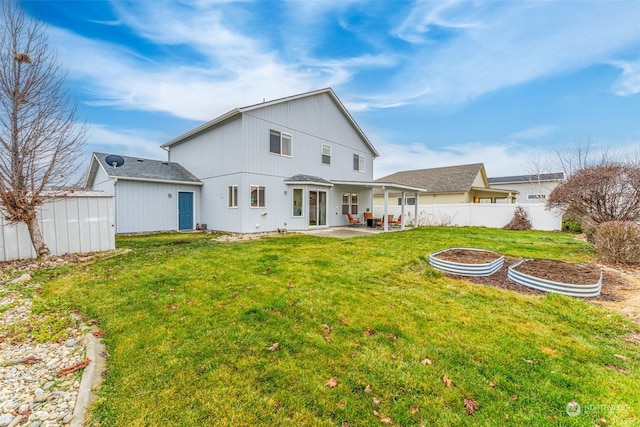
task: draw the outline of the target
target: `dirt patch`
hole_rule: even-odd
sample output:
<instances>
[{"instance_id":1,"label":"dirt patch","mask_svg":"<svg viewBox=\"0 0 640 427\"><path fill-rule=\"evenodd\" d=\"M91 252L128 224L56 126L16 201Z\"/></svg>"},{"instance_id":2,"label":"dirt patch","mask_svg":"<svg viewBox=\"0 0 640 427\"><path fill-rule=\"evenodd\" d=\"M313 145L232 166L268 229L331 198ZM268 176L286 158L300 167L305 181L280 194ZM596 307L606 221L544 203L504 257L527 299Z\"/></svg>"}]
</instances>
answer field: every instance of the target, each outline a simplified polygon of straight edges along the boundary
<instances>
[{"instance_id":1,"label":"dirt patch","mask_svg":"<svg viewBox=\"0 0 640 427\"><path fill-rule=\"evenodd\" d=\"M516 269L520 272L544 279L567 283L570 277L573 284L592 284L598 282L601 270L603 275L602 293L599 297L584 300L615 311L640 324L640 266L633 267L618 265L608 265L596 264L584 266L553 260L535 260L523 263ZM508 279L508 268L520 260L515 258L505 257L504 266L498 271L492 275L479 277L471 276L462 276L446 273L445 275L459 280L463 278L470 282L502 288L524 294L544 294L544 292L516 284ZM486 262L484 257L473 258L477 251L468 251L464 256L468 263L481 263ZM439 253L438 258L442 258Z\"/></svg>"},{"instance_id":2,"label":"dirt patch","mask_svg":"<svg viewBox=\"0 0 640 427\"><path fill-rule=\"evenodd\" d=\"M601 270L592 266L577 264L573 264L556 260L542 259L530 259L525 261L513 269L527 275L546 280L551 281L569 284L586 285L592 285L598 282L600 279Z\"/></svg>"},{"instance_id":3,"label":"dirt patch","mask_svg":"<svg viewBox=\"0 0 640 427\"><path fill-rule=\"evenodd\" d=\"M503 256L497 253L488 251L463 249L456 248L454 249L449 249L434 256L434 257L444 261L446 261L467 264L487 264Z\"/></svg>"}]
</instances>

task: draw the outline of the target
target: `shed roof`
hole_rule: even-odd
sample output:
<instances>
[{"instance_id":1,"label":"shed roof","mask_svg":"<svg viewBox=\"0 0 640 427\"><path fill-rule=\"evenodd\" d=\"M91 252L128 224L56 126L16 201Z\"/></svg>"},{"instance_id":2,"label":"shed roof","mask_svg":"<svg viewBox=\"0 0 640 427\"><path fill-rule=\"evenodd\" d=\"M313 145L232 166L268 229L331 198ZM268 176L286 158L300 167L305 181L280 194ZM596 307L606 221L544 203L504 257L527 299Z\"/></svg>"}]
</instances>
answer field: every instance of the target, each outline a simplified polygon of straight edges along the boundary
<instances>
[{"instance_id":1,"label":"shed roof","mask_svg":"<svg viewBox=\"0 0 640 427\"><path fill-rule=\"evenodd\" d=\"M417 187L426 188L428 194L451 193L463 193L469 191L478 175L485 168L482 163L471 164L405 171L397 172L374 181L379 182L390 182Z\"/></svg>"},{"instance_id":2,"label":"shed roof","mask_svg":"<svg viewBox=\"0 0 640 427\"><path fill-rule=\"evenodd\" d=\"M489 184L502 184L525 183L531 182L550 181L560 181L564 179L564 175L563 172L559 172L555 173L534 174L526 175L509 176L499 177L494 177L488 178Z\"/></svg>"},{"instance_id":3,"label":"shed roof","mask_svg":"<svg viewBox=\"0 0 640 427\"><path fill-rule=\"evenodd\" d=\"M120 156L124 161L122 166L115 167L107 163L106 159L108 154L95 152L92 156L92 162L87 179L87 185L91 184L95 175L94 164L99 164L110 178L126 179L133 180L163 182L170 182L197 185L202 185L202 182L194 175L178 163L148 159L136 157Z\"/></svg>"},{"instance_id":4,"label":"shed roof","mask_svg":"<svg viewBox=\"0 0 640 427\"><path fill-rule=\"evenodd\" d=\"M369 148L374 157L379 157L379 154L362 130L331 88L326 88L318 90L304 93L277 99L261 103L234 109L207 122L169 141L160 147L166 148L217 125L237 115L254 110L307 97L313 96L325 93L331 97L343 114Z\"/></svg>"}]
</instances>

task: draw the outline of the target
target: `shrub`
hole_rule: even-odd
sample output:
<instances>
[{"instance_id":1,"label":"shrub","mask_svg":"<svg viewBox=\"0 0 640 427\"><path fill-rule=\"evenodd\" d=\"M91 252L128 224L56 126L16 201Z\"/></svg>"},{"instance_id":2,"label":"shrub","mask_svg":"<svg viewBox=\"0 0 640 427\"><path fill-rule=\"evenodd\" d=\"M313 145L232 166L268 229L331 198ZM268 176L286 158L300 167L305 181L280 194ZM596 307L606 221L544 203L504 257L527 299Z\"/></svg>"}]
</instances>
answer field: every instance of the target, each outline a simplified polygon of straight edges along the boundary
<instances>
[{"instance_id":1,"label":"shrub","mask_svg":"<svg viewBox=\"0 0 640 427\"><path fill-rule=\"evenodd\" d=\"M606 261L628 264L636 264L640 263L640 225L630 221L612 221L601 224L597 229L595 235L595 246L596 252L600 258Z\"/></svg>"},{"instance_id":2,"label":"shrub","mask_svg":"<svg viewBox=\"0 0 640 427\"><path fill-rule=\"evenodd\" d=\"M528 214L526 210L521 206L517 206L514 211L513 217L509 223L503 227L506 230L532 230L532 224Z\"/></svg>"},{"instance_id":3,"label":"shrub","mask_svg":"<svg viewBox=\"0 0 640 427\"><path fill-rule=\"evenodd\" d=\"M562 221L562 231L570 233L578 234L582 233L581 221L577 218L565 215Z\"/></svg>"}]
</instances>

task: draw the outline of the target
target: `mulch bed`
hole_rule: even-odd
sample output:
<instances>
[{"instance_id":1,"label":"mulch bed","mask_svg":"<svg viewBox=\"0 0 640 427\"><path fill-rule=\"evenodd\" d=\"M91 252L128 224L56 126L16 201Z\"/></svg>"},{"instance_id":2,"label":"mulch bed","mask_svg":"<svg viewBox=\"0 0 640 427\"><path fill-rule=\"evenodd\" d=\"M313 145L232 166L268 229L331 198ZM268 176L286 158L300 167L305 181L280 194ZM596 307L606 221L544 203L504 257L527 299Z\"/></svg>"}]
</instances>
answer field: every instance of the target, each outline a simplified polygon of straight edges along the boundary
<instances>
[{"instance_id":1,"label":"mulch bed","mask_svg":"<svg viewBox=\"0 0 640 427\"><path fill-rule=\"evenodd\" d=\"M519 272L536 277L563 283L582 284L592 284L597 283L600 277L600 269L594 266L586 266L553 260L541 259L532 259L521 264L516 268ZM445 276L460 280L463 279L473 283L487 285L506 289L524 294L541 295L545 292L517 284L508 279L508 268L521 260L517 258L505 257L503 267L495 273L489 276L461 276L444 272ZM501 255L486 251L472 251L461 249L454 249L439 254L435 257L443 260L462 263L477 264L491 262ZM596 298L588 298L592 300L612 301L618 299L616 289L627 287L628 283L621 275L609 270L603 270L603 285L601 295Z\"/></svg>"},{"instance_id":2,"label":"mulch bed","mask_svg":"<svg viewBox=\"0 0 640 427\"><path fill-rule=\"evenodd\" d=\"M436 258L445 261L467 264L484 264L489 263L503 256L494 252L479 250L457 249L449 249L434 256Z\"/></svg>"}]
</instances>

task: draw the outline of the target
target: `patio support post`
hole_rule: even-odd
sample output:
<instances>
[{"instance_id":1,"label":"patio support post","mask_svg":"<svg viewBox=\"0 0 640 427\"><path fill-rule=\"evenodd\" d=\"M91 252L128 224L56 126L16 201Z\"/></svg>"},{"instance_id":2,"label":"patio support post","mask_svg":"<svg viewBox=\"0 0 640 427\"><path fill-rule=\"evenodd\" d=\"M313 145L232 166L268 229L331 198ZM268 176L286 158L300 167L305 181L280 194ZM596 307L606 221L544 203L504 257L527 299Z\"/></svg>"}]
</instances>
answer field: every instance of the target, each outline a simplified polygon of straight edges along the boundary
<instances>
[{"instance_id":1,"label":"patio support post","mask_svg":"<svg viewBox=\"0 0 640 427\"><path fill-rule=\"evenodd\" d=\"M414 226L416 229L419 225L418 224L418 209L419 201L418 199L419 193L416 192L415 195L415 203L414 207L415 213Z\"/></svg>"},{"instance_id":2,"label":"patio support post","mask_svg":"<svg viewBox=\"0 0 640 427\"><path fill-rule=\"evenodd\" d=\"M404 230L405 228L405 200L406 192L404 191L402 191L401 196L401 222L400 226L401 230Z\"/></svg>"},{"instance_id":3,"label":"patio support post","mask_svg":"<svg viewBox=\"0 0 640 427\"><path fill-rule=\"evenodd\" d=\"M385 186L384 189L384 209L383 224L383 228L384 232L388 232L388 190Z\"/></svg>"}]
</instances>

